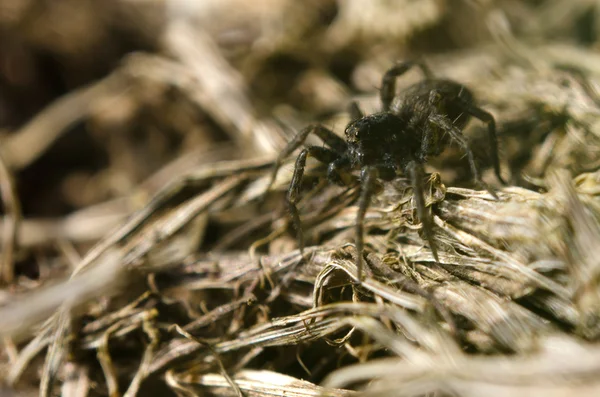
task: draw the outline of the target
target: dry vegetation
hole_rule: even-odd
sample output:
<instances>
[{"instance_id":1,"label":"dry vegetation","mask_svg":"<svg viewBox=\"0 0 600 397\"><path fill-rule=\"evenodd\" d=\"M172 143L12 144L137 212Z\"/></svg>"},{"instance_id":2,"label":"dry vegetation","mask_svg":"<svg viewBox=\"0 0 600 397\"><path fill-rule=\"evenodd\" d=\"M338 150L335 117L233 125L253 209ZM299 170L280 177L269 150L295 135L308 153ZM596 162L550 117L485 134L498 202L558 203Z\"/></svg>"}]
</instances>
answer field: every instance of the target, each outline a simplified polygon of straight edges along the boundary
<instances>
[{"instance_id":1,"label":"dry vegetation","mask_svg":"<svg viewBox=\"0 0 600 397\"><path fill-rule=\"evenodd\" d=\"M599 396L600 390L600 101L596 86L600 80L600 7L592 0L306 0L104 0L2 0L0 7L0 191L2 207L0 274L0 396L9 396L315 396ZM503 173L512 183L498 190L499 199L473 188L465 159L454 147L430 165L427 196L441 253L437 264L422 238L409 187L404 178L384 185L367 214L367 277L363 284L355 285L354 232L356 189L328 185L319 164L311 162L300 205L308 247L302 259L285 209L284 196L291 177L291 162L282 171L272 189L265 194L273 159L294 132L318 120L341 134L348 119L345 110L353 98L368 112L379 109L377 90L382 73L396 61L423 56L435 73L467 84L498 121ZM472 120L466 131L489 183L493 184L484 125ZM415 71L400 79L398 90L422 78Z\"/></svg>"}]
</instances>

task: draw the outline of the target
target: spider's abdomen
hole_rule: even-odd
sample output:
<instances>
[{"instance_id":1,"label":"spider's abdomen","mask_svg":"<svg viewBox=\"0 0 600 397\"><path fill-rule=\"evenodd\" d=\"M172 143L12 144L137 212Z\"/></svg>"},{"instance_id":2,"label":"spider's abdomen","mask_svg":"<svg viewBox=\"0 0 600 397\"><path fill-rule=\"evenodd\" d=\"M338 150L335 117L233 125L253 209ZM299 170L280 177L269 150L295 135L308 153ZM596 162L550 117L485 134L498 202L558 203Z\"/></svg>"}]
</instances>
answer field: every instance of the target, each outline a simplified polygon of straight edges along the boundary
<instances>
[{"instance_id":1,"label":"spider's abdomen","mask_svg":"<svg viewBox=\"0 0 600 397\"><path fill-rule=\"evenodd\" d=\"M441 115L447 118L457 130L462 130L470 118L469 114L465 113L465 104L471 104L474 99L472 93L463 85L450 80L436 79L429 79L408 88L398 99L393 110L401 119L406 120L406 127L415 138L424 143L415 154L418 159L424 162L427 157L434 157L439 155L449 143L449 134L430 120L432 115Z\"/></svg>"},{"instance_id":2,"label":"spider's abdomen","mask_svg":"<svg viewBox=\"0 0 600 397\"><path fill-rule=\"evenodd\" d=\"M469 119L469 115L464 112L464 107L460 104L471 104L474 100L473 93L463 85L450 80L438 79L429 79L416 84L410 87L400 96L395 104L393 111L400 115L410 114L413 118L419 114L423 117L433 109L439 114L447 116L457 128L461 129L465 126Z\"/></svg>"}]
</instances>

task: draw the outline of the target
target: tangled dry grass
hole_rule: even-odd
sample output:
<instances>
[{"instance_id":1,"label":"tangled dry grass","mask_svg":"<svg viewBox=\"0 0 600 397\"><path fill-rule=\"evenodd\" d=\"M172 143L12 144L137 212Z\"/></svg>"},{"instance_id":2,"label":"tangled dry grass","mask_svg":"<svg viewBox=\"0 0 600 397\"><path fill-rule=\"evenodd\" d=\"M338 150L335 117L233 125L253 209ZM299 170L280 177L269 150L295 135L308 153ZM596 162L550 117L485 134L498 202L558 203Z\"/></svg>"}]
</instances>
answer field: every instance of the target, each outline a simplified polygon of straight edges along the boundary
<instances>
[{"instance_id":1,"label":"tangled dry grass","mask_svg":"<svg viewBox=\"0 0 600 397\"><path fill-rule=\"evenodd\" d=\"M0 396L131 396L335 396L358 395L381 396L597 396L600 392L600 197L600 100L596 88L600 74L598 7L594 1L449 1L269 0L257 1L111 0L100 3L89 0L3 0L0 11L0 113L0 193L3 205L0 307ZM441 259L437 264L421 236L408 183L401 177L384 185L367 214L367 276L357 286L353 241L358 189L328 185L321 164L309 164L300 210L309 246L301 257L285 210L284 196L291 179L291 163L281 172L271 190L266 192L274 157L297 129L318 120L340 133L348 120L345 109L353 98L369 113L379 108L377 90L382 73L395 61L423 56L435 73L467 84L498 122L503 171L512 183L498 190L498 198L472 188L468 167L459 150L449 150L430 167L426 202L433 215ZM482 166L489 169L485 126L473 120L465 131ZM399 91L421 78L412 72L399 81ZM491 170L483 178L494 184Z\"/></svg>"}]
</instances>

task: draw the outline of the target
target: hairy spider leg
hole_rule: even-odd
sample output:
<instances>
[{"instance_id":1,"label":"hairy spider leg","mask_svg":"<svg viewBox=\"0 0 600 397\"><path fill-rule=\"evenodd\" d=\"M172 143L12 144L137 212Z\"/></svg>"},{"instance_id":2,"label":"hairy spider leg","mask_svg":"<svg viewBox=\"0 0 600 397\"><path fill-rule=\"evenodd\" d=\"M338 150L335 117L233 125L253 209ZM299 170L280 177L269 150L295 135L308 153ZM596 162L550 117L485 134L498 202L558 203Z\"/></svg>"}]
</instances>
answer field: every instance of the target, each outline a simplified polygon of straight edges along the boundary
<instances>
[{"instance_id":1,"label":"hairy spider leg","mask_svg":"<svg viewBox=\"0 0 600 397\"><path fill-rule=\"evenodd\" d=\"M492 162L493 164L495 174L498 179L503 185L507 185L506 181L502 177L500 171L498 148L495 119L490 113L482 109L464 101L461 101L461 105L465 111L474 117L487 124L488 130L489 143L491 147Z\"/></svg>"},{"instance_id":2,"label":"hairy spider leg","mask_svg":"<svg viewBox=\"0 0 600 397\"><path fill-rule=\"evenodd\" d=\"M355 179L352 174L348 172L351 168L351 164L349 158L345 156L343 156L328 164L327 177L329 181L340 186L352 186L353 182Z\"/></svg>"},{"instance_id":3,"label":"hairy spider leg","mask_svg":"<svg viewBox=\"0 0 600 397\"><path fill-rule=\"evenodd\" d=\"M352 121L354 121L360 119L364 117L364 115L357 102L353 100L354 101L351 101L348 107L348 112L350 116Z\"/></svg>"},{"instance_id":4,"label":"hairy spider leg","mask_svg":"<svg viewBox=\"0 0 600 397\"><path fill-rule=\"evenodd\" d=\"M309 134L313 133L319 137L322 141L334 151L338 153L338 157L342 156L347 151L347 144L344 139L325 127L319 124L314 125L309 125L297 133L294 137L284 148L277 158L272 171L270 182L265 190L265 194L270 190L276 178L278 170L283 162L288 156L302 145L303 145Z\"/></svg>"},{"instance_id":5,"label":"hairy spider leg","mask_svg":"<svg viewBox=\"0 0 600 397\"><path fill-rule=\"evenodd\" d=\"M474 155L465 137L459 129L455 127L452 123L446 116L439 114L431 114L428 119L430 123L437 127L442 129L449 134L452 139L457 142L459 146L466 154L473 178L477 185L487 190L494 198L498 199L496 192L481 179L480 173L474 157Z\"/></svg>"},{"instance_id":6,"label":"hairy spider leg","mask_svg":"<svg viewBox=\"0 0 600 397\"><path fill-rule=\"evenodd\" d=\"M407 61L394 66L384 74L380 91L380 99L382 103L382 107L383 111L389 111L393 100L396 94L395 92L396 88L396 79L405 73L415 66L421 69L421 70L427 79L434 78L432 73L425 63L418 61Z\"/></svg>"},{"instance_id":7,"label":"hairy spider leg","mask_svg":"<svg viewBox=\"0 0 600 397\"><path fill-rule=\"evenodd\" d=\"M356 217L356 223L355 227L356 233L356 250L357 258L356 262L357 268L357 277L359 284L363 279L363 267L364 235L364 221L367 209L369 207L379 173L377 168L373 166L369 166L361 168L361 192L358 203L358 209Z\"/></svg>"},{"instance_id":8,"label":"hairy spider leg","mask_svg":"<svg viewBox=\"0 0 600 397\"><path fill-rule=\"evenodd\" d=\"M309 146L302 150L296 160L292 179L286 197L289 211L292 218L292 222L297 234L297 239L302 256L304 252L304 238L301 221L297 207L297 204L299 200L299 194L307 158L309 155L321 162L326 163L334 163L339 157L339 153L333 150L327 148L316 146Z\"/></svg>"},{"instance_id":9,"label":"hairy spider leg","mask_svg":"<svg viewBox=\"0 0 600 397\"><path fill-rule=\"evenodd\" d=\"M409 176L413 190L413 194L415 201L417 211L417 215L422 224L423 231L426 239L427 239L435 261L439 264L439 259L436 245L433 238L433 221L426 209L423 184L424 174L423 164L415 160L411 160L406 167L406 171Z\"/></svg>"}]
</instances>

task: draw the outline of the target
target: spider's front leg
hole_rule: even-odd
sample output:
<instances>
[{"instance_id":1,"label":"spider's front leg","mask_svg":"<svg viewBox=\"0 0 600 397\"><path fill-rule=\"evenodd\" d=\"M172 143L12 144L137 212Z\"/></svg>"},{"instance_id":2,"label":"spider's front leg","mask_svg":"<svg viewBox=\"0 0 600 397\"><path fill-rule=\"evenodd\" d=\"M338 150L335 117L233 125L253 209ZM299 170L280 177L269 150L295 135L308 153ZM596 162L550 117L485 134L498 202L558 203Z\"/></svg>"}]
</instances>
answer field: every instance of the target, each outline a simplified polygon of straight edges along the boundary
<instances>
[{"instance_id":1,"label":"spider's front leg","mask_svg":"<svg viewBox=\"0 0 600 397\"><path fill-rule=\"evenodd\" d=\"M338 153L330 149L317 146L308 146L300 152L296 160L292 179L286 196L288 207L292 220L292 222L297 234L297 240L301 254L304 254L304 239L301 222L297 206L299 199L299 194L307 158L309 155L321 162L326 163L334 163L341 157Z\"/></svg>"},{"instance_id":2,"label":"spider's front leg","mask_svg":"<svg viewBox=\"0 0 600 397\"><path fill-rule=\"evenodd\" d=\"M353 100L354 101L351 101L348 107L348 112L352 121L354 121L360 119L364 117L364 115L357 102Z\"/></svg>"},{"instance_id":3,"label":"spider's front leg","mask_svg":"<svg viewBox=\"0 0 600 397\"><path fill-rule=\"evenodd\" d=\"M437 247L435 244L433 237L433 222L429 214L426 210L426 206L424 194L424 189L423 185L424 173L423 165L419 162L413 160L408 163L406 170L410 179L417 211L417 215L422 224L424 235L428 242L435 261L439 263L439 260L437 252Z\"/></svg>"},{"instance_id":4,"label":"spider's front leg","mask_svg":"<svg viewBox=\"0 0 600 397\"><path fill-rule=\"evenodd\" d=\"M344 139L322 125L317 124L315 125L311 125L298 132L282 151L277 158L273 168L270 181L265 191L265 195L268 192L276 179L277 173L283 162L288 156L302 145L303 145L307 137L312 133L316 134L321 140L335 152L336 152L338 157L344 154L347 149L347 144Z\"/></svg>"},{"instance_id":5,"label":"spider's front leg","mask_svg":"<svg viewBox=\"0 0 600 397\"><path fill-rule=\"evenodd\" d=\"M358 208L356 220L356 250L357 257L356 262L358 283L362 282L363 276L362 272L363 266L364 236L364 221L366 213L371 201L371 198L375 190L377 179L379 175L378 168L371 166L361 168L361 192L358 203Z\"/></svg>"}]
</instances>

